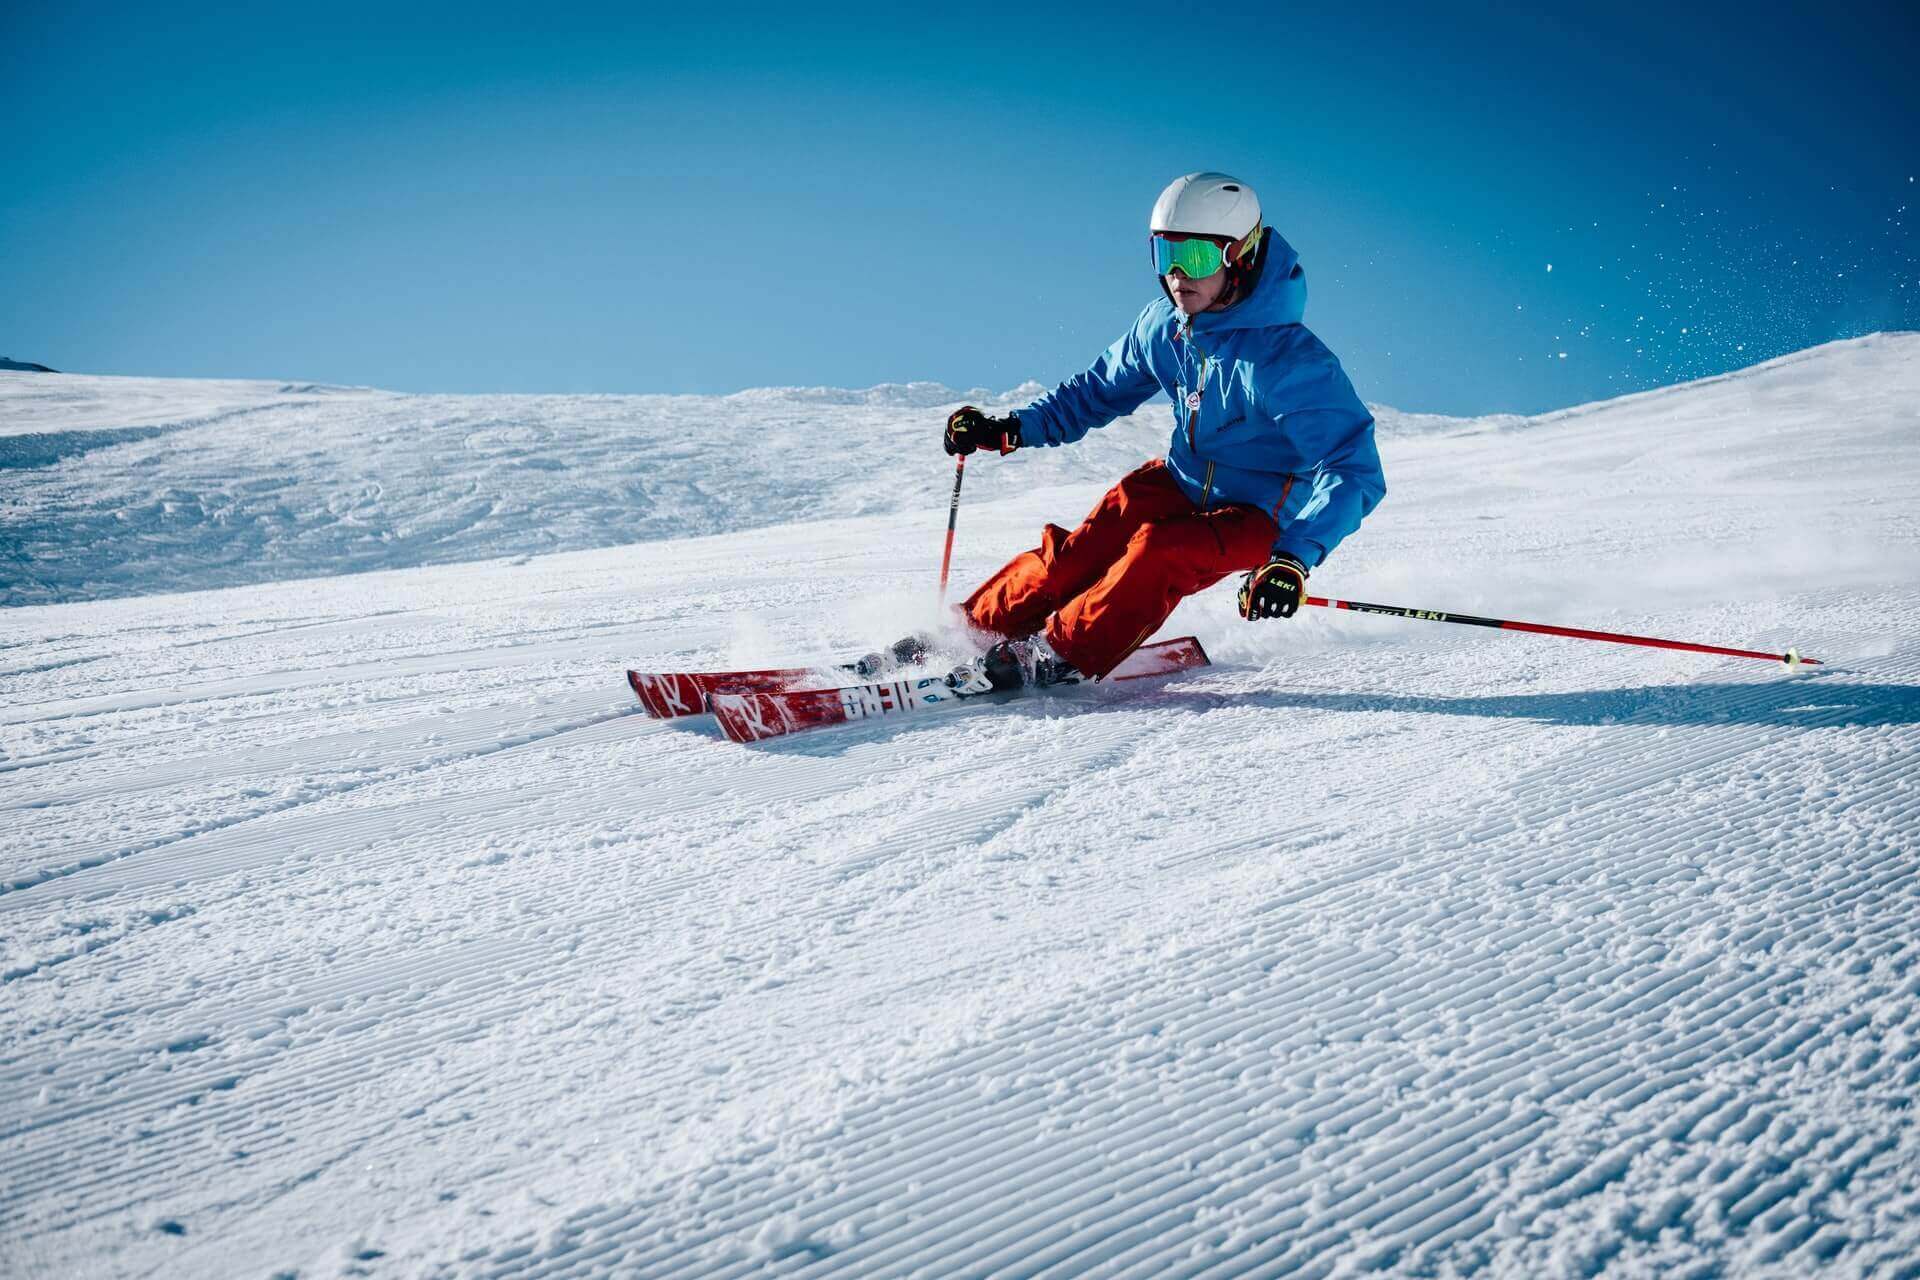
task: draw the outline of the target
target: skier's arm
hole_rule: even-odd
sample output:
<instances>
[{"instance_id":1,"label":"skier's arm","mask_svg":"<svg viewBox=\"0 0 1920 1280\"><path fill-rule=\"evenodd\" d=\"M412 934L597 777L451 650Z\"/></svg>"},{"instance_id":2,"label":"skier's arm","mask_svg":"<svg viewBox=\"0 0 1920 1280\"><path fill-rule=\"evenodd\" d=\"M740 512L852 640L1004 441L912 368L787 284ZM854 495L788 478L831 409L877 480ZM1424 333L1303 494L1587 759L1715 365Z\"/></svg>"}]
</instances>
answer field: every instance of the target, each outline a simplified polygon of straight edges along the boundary
<instances>
[{"instance_id":1,"label":"skier's arm","mask_svg":"<svg viewBox=\"0 0 1920 1280\"><path fill-rule=\"evenodd\" d=\"M1292 556L1308 569L1316 568L1339 543L1355 531L1386 494L1385 478L1375 443L1372 417L1366 414L1356 427L1348 414L1345 423L1312 424L1330 432L1346 424L1348 437L1313 471L1300 480L1310 486L1305 497L1282 528L1274 547L1275 554ZM1314 429L1298 419L1340 411L1310 411L1288 415L1289 428Z\"/></svg>"},{"instance_id":2,"label":"skier's arm","mask_svg":"<svg viewBox=\"0 0 1920 1280\"><path fill-rule=\"evenodd\" d=\"M1318 567L1340 542L1354 532L1385 495L1386 485L1374 435L1374 420L1332 353L1303 331L1292 348L1268 367L1256 393L1261 408L1271 416L1294 459L1317 459L1310 471L1292 469L1299 477L1278 515L1281 530L1274 548L1276 555L1291 556L1309 570Z\"/></svg>"},{"instance_id":3,"label":"skier's arm","mask_svg":"<svg viewBox=\"0 0 1920 1280\"><path fill-rule=\"evenodd\" d=\"M1133 327L1101 355L1088 370L1071 378L1018 412L1021 446L1069 444L1080 439L1091 429L1102 427L1134 411L1160 389L1159 385L1143 359L1139 320Z\"/></svg>"}]
</instances>

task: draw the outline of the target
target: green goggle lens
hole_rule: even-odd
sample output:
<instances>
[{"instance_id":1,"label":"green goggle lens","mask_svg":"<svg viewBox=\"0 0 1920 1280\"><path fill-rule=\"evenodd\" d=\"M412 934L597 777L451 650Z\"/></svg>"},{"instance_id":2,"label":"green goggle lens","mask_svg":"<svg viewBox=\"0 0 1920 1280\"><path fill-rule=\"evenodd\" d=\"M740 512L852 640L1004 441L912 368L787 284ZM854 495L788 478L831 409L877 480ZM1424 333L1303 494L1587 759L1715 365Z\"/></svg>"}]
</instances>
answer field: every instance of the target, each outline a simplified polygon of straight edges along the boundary
<instances>
[{"instance_id":1,"label":"green goggle lens","mask_svg":"<svg viewBox=\"0 0 1920 1280\"><path fill-rule=\"evenodd\" d=\"M1202 279L1212 276L1225 266L1223 246L1213 241L1199 238L1171 239L1155 234L1151 239L1157 275L1165 276L1177 267L1190 279Z\"/></svg>"}]
</instances>

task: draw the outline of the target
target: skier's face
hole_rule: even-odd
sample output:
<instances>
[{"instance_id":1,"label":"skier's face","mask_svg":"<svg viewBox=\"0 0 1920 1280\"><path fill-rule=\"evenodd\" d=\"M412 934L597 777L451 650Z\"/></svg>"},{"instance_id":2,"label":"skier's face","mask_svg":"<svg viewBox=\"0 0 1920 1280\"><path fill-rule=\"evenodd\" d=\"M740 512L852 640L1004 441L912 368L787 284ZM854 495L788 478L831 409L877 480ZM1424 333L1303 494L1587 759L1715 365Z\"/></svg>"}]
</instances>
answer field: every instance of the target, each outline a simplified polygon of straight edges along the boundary
<instances>
[{"instance_id":1,"label":"skier's face","mask_svg":"<svg viewBox=\"0 0 1920 1280\"><path fill-rule=\"evenodd\" d=\"M1210 309L1219 303L1227 284L1228 272L1224 270L1216 271L1212 275L1198 279L1189 278L1178 266L1162 278L1175 305L1182 313L1191 316Z\"/></svg>"}]
</instances>

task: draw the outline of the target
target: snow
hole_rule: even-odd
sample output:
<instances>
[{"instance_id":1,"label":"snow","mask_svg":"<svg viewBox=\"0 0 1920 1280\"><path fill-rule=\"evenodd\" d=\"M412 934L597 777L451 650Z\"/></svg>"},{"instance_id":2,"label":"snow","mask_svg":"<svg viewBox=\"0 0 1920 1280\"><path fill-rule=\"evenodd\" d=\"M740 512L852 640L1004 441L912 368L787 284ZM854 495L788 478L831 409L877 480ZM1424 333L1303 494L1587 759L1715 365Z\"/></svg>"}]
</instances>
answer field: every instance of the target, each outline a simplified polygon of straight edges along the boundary
<instances>
[{"instance_id":1,"label":"snow","mask_svg":"<svg viewBox=\"0 0 1920 1280\"><path fill-rule=\"evenodd\" d=\"M1920 736L1920 334L1823 346L1733 375L1531 419L1388 418L1388 501L1314 581L1336 595L1819 655L1821 671L1342 614L1243 624L1224 586L1182 606L1167 633L1197 632L1218 665L1165 683L1077 690L738 748L705 723L646 720L619 678L622 667L776 662L859 650L929 619L952 472L934 437L949 389L776 390L719 398L401 396L357 389L0 375L7 610L0 612L0 1270L9 1275L1709 1275L1899 1274L1919 1256L1916 754ZM954 577L971 583L1158 444L1162 407L1069 448L970 465Z\"/></svg>"},{"instance_id":2,"label":"snow","mask_svg":"<svg viewBox=\"0 0 1920 1280\"><path fill-rule=\"evenodd\" d=\"M938 423L964 400L1010 411L1040 391L1033 383L1002 394L916 383L850 391L821 388L766 389L726 396L425 396L296 384L0 374L0 536L0 604L53 603L602 547L775 526L828 514L857 517L945 505L952 473L938 447ZM1017 473L976 466L967 486L976 502L1042 485L1108 481L1164 442L1166 409L1159 403L1073 449L1037 451ZM1458 420L1422 418L1427 428L1458 426Z\"/></svg>"}]
</instances>

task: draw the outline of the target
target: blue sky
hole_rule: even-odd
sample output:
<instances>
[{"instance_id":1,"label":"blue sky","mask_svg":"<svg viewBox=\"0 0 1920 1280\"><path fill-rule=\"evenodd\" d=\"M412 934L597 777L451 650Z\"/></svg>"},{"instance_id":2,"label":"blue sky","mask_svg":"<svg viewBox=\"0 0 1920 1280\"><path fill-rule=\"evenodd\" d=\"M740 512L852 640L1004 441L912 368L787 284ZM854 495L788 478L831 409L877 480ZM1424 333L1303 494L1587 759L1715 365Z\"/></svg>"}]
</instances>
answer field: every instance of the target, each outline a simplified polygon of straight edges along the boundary
<instances>
[{"instance_id":1,"label":"blue sky","mask_svg":"<svg viewBox=\"0 0 1920 1280\"><path fill-rule=\"evenodd\" d=\"M1084 367L1156 292L1143 244L1146 215L1161 185L1190 168L1223 168L1252 182L1309 272L1308 322L1340 355L1367 400L1436 412L1538 411L1733 368L1824 340L1919 324L1920 20L1913 5L1661 7L1580 17L1350 5L1339 15L1223 7L975 8L923 17L902 6L812 13L748 6L123 6L27 3L12 7L0 68L9 175L0 188L0 353L85 372L289 378L441 391L722 392L750 386L936 380L960 387L1056 381Z\"/></svg>"}]
</instances>

